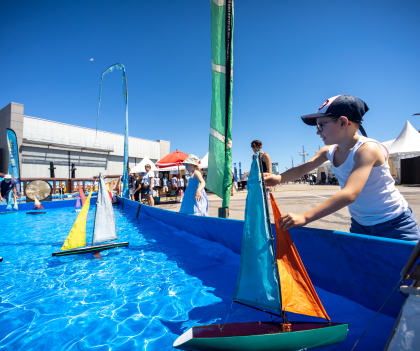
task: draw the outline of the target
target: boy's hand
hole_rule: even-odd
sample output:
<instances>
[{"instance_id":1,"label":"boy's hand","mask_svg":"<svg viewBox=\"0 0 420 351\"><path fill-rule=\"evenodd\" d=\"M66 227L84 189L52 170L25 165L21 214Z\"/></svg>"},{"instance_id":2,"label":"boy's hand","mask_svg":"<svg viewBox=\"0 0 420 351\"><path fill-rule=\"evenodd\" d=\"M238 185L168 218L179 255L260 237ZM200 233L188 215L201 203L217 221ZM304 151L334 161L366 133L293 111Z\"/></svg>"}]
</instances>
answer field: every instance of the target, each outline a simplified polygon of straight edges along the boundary
<instances>
[{"instance_id":1,"label":"boy's hand","mask_svg":"<svg viewBox=\"0 0 420 351\"><path fill-rule=\"evenodd\" d=\"M279 218L279 226L285 231L286 231L294 227L299 227L303 226L307 224L307 220L306 216L302 214L298 214L289 213L285 215L284 215Z\"/></svg>"},{"instance_id":2,"label":"boy's hand","mask_svg":"<svg viewBox=\"0 0 420 351\"><path fill-rule=\"evenodd\" d=\"M280 184L281 180L281 175L276 175L268 173L264 173L264 179L267 187L268 186L275 186L279 184Z\"/></svg>"}]
</instances>

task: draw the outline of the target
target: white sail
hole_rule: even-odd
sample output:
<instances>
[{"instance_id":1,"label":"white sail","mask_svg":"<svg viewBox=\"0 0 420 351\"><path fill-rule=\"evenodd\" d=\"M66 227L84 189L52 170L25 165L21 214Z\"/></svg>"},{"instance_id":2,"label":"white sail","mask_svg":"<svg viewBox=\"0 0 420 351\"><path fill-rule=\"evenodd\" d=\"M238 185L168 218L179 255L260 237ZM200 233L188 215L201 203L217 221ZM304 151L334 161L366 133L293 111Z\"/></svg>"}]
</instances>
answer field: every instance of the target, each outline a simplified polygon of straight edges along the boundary
<instances>
[{"instance_id":1,"label":"white sail","mask_svg":"<svg viewBox=\"0 0 420 351\"><path fill-rule=\"evenodd\" d=\"M106 186L101 174L99 176L99 183L97 199L95 220L93 238L93 244L114 240L118 239L116 232L115 226L115 222L114 213L111 200Z\"/></svg>"}]
</instances>

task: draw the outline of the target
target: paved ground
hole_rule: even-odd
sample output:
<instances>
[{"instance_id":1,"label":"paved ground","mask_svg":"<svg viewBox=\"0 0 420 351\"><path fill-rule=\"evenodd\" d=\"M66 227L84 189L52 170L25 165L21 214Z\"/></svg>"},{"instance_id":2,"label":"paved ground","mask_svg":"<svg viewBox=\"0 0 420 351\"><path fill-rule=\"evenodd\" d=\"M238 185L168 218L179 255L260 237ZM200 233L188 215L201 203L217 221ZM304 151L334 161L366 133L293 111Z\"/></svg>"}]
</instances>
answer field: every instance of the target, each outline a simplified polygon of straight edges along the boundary
<instances>
[{"instance_id":1,"label":"paved ground","mask_svg":"<svg viewBox=\"0 0 420 351\"><path fill-rule=\"evenodd\" d=\"M326 186L319 185L311 186L307 184L288 184L276 188L274 195L282 214L289 213L303 213L317 206L340 190L339 186ZM320 228L333 230L348 231L350 224L350 216L347 207L333 214L309 224L310 227ZM398 186L398 189L408 202L417 218L420 220L420 186ZM236 192L232 198L229 210L229 218L236 219L244 219L246 192ZM209 195L210 208L209 213L210 216L217 217L218 213L218 208L221 207L222 201L216 195ZM162 204L157 206L158 207L174 211L179 211L180 204Z\"/></svg>"}]
</instances>

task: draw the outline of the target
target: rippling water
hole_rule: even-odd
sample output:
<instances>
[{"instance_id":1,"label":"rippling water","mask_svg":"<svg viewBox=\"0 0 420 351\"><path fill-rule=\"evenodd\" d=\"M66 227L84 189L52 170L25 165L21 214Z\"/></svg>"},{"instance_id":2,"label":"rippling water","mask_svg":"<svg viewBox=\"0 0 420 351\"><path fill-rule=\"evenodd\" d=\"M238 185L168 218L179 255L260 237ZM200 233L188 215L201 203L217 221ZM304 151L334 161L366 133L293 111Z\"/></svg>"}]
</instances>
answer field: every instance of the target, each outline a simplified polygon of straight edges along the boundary
<instances>
[{"instance_id":1,"label":"rippling water","mask_svg":"<svg viewBox=\"0 0 420 351\"><path fill-rule=\"evenodd\" d=\"M90 254L58 258L51 257L52 252L59 251L78 214L69 209L50 210L46 215L30 216L22 212L1 216L0 254L4 259L0 266L0 348L11 350L172 350L172 344L176 337L191 326L223 322L229 311L239 265L239 256L218 244L204 240L160 223L141 214L138 220L128 218L124 212L115 209L117 231L120 241L130 241L130 248L120 248L102 252L102 258L98 259ZM345 299L317 289L330 317L335 321L346 322L358 320L357 326L351 327L348 342L326 349L344 350L352 344L374 312ZM271 318L249 308L234 306L229 317L229 322L267 320ZM87 240L91 240L94 211L91 207L87 224ZM389 317L381 316L373 332L390 324ZM343 312L343 303L352 306ZM366 345L376 345L376 339Z\"/></svg>"}]
</instances>

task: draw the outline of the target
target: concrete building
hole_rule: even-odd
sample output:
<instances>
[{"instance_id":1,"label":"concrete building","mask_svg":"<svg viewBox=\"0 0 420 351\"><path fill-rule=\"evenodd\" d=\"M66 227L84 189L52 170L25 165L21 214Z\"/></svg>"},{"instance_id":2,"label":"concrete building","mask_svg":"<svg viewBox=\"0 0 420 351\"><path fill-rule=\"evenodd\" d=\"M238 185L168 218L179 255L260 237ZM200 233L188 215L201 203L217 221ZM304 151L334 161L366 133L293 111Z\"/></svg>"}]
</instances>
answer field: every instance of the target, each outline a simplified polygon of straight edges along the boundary
<instances>
[{"instance_id":1,"label":"concrete building","mask_svg":"<svg viewBox=\"0 0 420 351\"><path fill-rule=\"evenodd\" d=\"M11 103L0 110L0 172L7 173L8 167L8 157L6 127L15 130L19 147L19 158L21 178L50 178L50 162L54 162L55 178L71 178L71 163L75 164L77 178L91 177L101 172L105 175L111 175L122 174L123 169L124 135L100 131L96 134L96 130L24 115L24 105L16 103ZM138 163L146 156L155 162L170 153L170 141L159 140L155 141L133 137L129 137L129 162L131 167Z\"/></svg>"}]
</instances>

